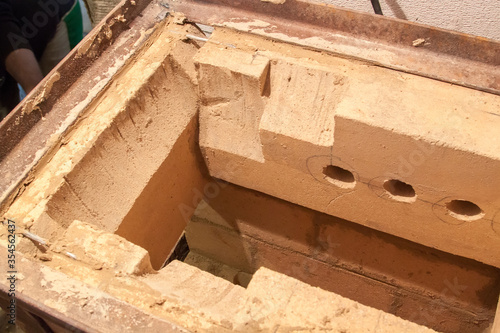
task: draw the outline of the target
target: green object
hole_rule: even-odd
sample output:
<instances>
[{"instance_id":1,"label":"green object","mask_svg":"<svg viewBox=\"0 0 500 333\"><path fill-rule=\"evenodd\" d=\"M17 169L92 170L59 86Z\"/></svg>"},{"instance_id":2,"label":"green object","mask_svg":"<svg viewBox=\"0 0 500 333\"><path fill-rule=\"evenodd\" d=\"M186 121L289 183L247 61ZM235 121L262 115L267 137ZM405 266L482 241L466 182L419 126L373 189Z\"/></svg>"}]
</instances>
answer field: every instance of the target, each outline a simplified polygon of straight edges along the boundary
<instances>
[{"instance_id":1,"label":"green object","mask_svg":"<svg viewBox=\"0 0 500 333\"><path fill-rule=\"evenodd\" d=\"M70 46L72 50L83 38L83 22L79 0L75 0L75 4L72 8L63 18L63 20L66 24L68 32Z\"/></svg>"}]
</instances>

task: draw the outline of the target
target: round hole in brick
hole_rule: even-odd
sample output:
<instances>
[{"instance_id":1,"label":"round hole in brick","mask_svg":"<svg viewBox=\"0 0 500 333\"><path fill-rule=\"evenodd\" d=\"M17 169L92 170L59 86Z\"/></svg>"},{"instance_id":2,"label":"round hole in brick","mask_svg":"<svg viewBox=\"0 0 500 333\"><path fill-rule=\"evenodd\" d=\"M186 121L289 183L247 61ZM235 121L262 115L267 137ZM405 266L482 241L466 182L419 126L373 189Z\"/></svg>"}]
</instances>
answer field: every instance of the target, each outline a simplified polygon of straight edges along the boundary
<instances>
[{"instance_id":1,"label":"round hole in brick","mask_svg":"<svg viewBox=\"0 0 500 333\"><path fill-rule=\"evenodd\" d=\"M391 198L398 201L407 202L414 202L416 199L416 194L414 188L410 185L399 180L392 179L386 181L383 185L383 187L389 194Z\"/></svg>"},{"instance_id":2,"label":"round hole in brick","mask_svg":"<svg viewBox=\"0 0 500 333\"><path fill-rule=\"evenodd\" d=\"M484 216L484 213L479 206L469 201L463 200L452 200L446 204L446 208L451 216L460 220L469 221L475 220L479 219Z\"/></svg>"},{"instance_id":3,"label":"round hole in brick","mask_svg":"<svg viewBox=\"0 0 500 333\"><path fill-rule=\"evenodd\" d=\"M339 187L344 188L353 188L355 185L355 178L352 172L340 167L332 165L329 165L323 168L323 174L325 175L325 179L331 183Z\"/></svg>"}]
</instances>

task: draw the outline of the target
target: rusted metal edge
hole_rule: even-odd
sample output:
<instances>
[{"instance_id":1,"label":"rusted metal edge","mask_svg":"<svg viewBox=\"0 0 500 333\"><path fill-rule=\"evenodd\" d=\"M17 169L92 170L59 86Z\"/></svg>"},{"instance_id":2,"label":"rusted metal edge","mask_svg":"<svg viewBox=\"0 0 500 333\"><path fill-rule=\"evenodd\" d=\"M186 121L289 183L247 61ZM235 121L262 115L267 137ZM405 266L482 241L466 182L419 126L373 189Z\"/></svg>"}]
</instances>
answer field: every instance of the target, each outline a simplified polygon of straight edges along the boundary
<instances>
[{"instance_id":1,"label":"rusted metal edge","mask_svg":"<svg viewBox=\"0 0 500 333\"><path fill-rule=\"evenodd\" d=\"M53 69L45 78L0 124L0 162L10 152L15 145L19 143L26 133L48 113L60 95L64 93L95 61L118 37L124 31L129 29L129 25L143 10L152 0L136 0L132 6L131 0L123 0L90 34L85 37L83 41L66 56L64 60ZM52 75L57 72L61 75L59 79L52 84L50 92L37 99L43 92L45 84L52 79ZM35 108L39 112L23 111L23 108ZM81 53L81 48L86 48L87 52Z\"/></svg>"},{"instance_id":2,"label":"rusted metal edge","mask_svg":"<svg viewBox=\"0 0 500 333\"><path fill-rule=\"evenodd\" d=\"M225 26L276 39L324 50L345 57L357 59L381 66L496 94L500 94L500 42L489 39L396 19L338 8L333 6L304 0L288 0L281 4L276 4L271 1L251 0L240 1L224 0L166 0L171 10L182 12L192 21L205 24Z\"/></svg>"},{"instance_id":3,"label":"rusted metal edge","mask_svg":"<svg viewBox=\"0 0 500 333\"><path fill-rule=\"evenodd\" d=\"M60 326L66 332L122 332L126 331L137 332L158 332L187 333L188 330L168 319L157 316L94 287L86 284L82 281L65 274L67 280L63 281L69 286L85 286L93 297L81 296L77 294L65 294L64 290L58 292L45 287L44 283L53 283L51 279L44 275L42 268L44 264L27 258L23 254L16 251L16 266L18 275L24 275L23 279L16 280L19 287L15 292L15 298L16 307L35 315L46 321ZM8 304L12 300L9 296L10 282L4 278L0 283L0 299L4 299L4 304ZM105 309L104 316L97 313L89 313L89 305L83 306L79 305L82 297L94 305L98 304ZM7 253L5 247L0 246L2 252ZM8 266L4 265L0 264L4 269ZM47 304L54 304L55 308ZM59 309L67 309L65 312Z\"/></svg>"},{"instance_id":4,"label":"rusted metal edge","mask_svg":"<svg viewBox=\"0 0 500 333\"><path fill-rule=\"evenodd\" d=\"M83 332L90 333L98 331L80 322L78 322L67 316L46 306L42 303L33 299L25 294L17 293L15 300L16 302L16 307L21 307L25 310L43 319L48 319L52 322L64 328L69 332ZM0 298L8 302L10 301L8 287L0 282Z\"/></svg>"},{"instance_id":5,"label":"rusted metal edge","mask_svg":"<svg viewBox=\"0 0 500 333\"><path fill-rule=\"evenodd\" d=\"M135 5L125 0L72 51L35 89L30 95L18 105L0 125L0 209L7 207L14 197L24 189L22 183L29 183L30 171L58 142L58 138L78 119L78 112L100 95L95 88L97 81L100 86L109 81L114 74L109 68L114 66L113 71L119 71L128 60L122 60L133 57L134 52L140 49L159 21L165 17L166 9L150 0L137 1ZM70 86L79 79L78 88Z\"/></svg>"},{"instance_id":6,"label":"rusted metal edge","mask_svg":"<svg viewBox=\"0 0 500 333\"><path fill-rule=\"evenodd\" d=\"M41 302L34 299L22 293L16 293L15 302L16 300L16 306L37 316L44 320L48 320L53 323L63 328L67 332L96 333L103 332L98 320L94 319L87 324L82 321L76 320L70 316L64 314L45 305ZM162 318L154 317L143 312L145 316L149 316L150 322L146 323L148 326L136 323L137 327L133 328L132 331L143 332L188 333L186 329ZM0 298L9 303L8 288L2 281L0 284ZM116 304L123 304L126 308L134 309L138 314L141 310L117 299L113 298ZM125 330L118 321L116 324L116 332ZM82 310L80 317L85 317L89 315ZM108 321L105 317L101 319ZM53 301L57 301L55 298Z\"/></svg>"}]
</instances>

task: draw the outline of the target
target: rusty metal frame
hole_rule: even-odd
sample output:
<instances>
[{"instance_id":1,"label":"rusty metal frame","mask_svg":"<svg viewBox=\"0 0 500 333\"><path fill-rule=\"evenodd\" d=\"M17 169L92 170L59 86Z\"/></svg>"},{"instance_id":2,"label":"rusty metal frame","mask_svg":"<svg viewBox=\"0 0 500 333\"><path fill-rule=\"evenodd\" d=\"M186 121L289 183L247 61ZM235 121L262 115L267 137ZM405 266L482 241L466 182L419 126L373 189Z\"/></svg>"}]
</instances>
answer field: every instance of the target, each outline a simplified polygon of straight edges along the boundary
<instances>
[{"instance_id":1,"label":"rusty metal frame","mask_svg":"<svg viewBox=\"0 0 500 333\"><path fill-rule=\"evenodd\" d=\"M270 38L280 39L283 35L292 39L286 41L317 48L345 57L357 59L376 65L419 75L500 95L500 42L488 39L370 14L360 13L323 4L302 0L288 0L281 4L256 0L163 0L163 5L173 11L183 12L189 20L200 23L225 26L229 22L251 22L258 20L269 22L269 27L256 27L247 31ZM7 171L3 170L0 179L0 192L4 199L19 189L28 177L27 168L39 162L35 157L37 149L47 145L54 129L67 115L68 110L52 110L59 95L64 94L83 72L89 68L118 37L122 33L131 28L130 22L139 17L146 7L157 2L150 0L123 0L83 43L91 42L94 52L90 55L81 56L76 49L54 70L60 72L61 79L52 85L52 94L36 105L39 112L22 112L30 100L43 94L43 86L50 78L46 78L0 125L0 165L13 167ZM22 296L18 299L27 310L57 323L70 325L73 329L91 331L90 328L48 308L26 296ZM106 26L121 14L126 20L112 25L112 39L98 39L99 35L107 33ZM308 44L311 37L323 39L326 43L321 46ZM19 144L29 147L22 155L13 151ZM26 139L27 133L37 132L36 139ZM52 119L43 123L45 115L57 113ZM5 287L0 282L0 295L5 296ZM81 100L81 96L74 96L75 103ZM424 40L424 44L416 45L416 40ZM13 182L17 182L14 189L9 187ZM1 204L8 204L6 199ZM91 89L86 86L82 89Z\"/></svg>"},{"instance_id":2,"label":"rusty metal frame","mask_svg":"<svg viewBox=\"0 0 500 333\"><path fill-rule=\"evenodd\" d=\"M81 47L88 43L92 44L86 47L93 50L81 56L76 48L39 84L34 92L30 94L26 100L41 93L43 84L48 81L50 75L56 72L60 73L60 80L56 81L52 87L53 94L46 96L41 105L35 105L40 108L40 112L27 115L21 114L18 110L22 109L27 103L21 103L1 122L0 139L1 144L0 149L0 161L4 158L9 151L9 148L21 141L25 134L49 111L56 101L58 96L66 91L84 71L88 69L95 61L116 39L121 33L129 28L129 22L133 20L146 6L152 0L146 1L138 1L138 5L132 6L128 5L129 0L125 0L111 13L107 17L104 21L95 28L79 45ZM110 29L111 38L104 38L98 36L102 33L109 33L106 29ZM113 19L123 14L123 19L110 24Z\"/></svg>"},{"instance_id":3,"label":"rusty metal frame","mask_svg":"<svg viewBox=\"0 0 500 333\"><path fill-rule=\"evenodd\" d=\"M310 44L311 47L320 48L338 55L357 59L381 66L460 85L500 95L500 42L485 38L373 14L361 13L324 4L303 0L270 1L252 0L171 0L167 2L171 10L182 12L192 21L212 25L228 25L228 22L251 22L255 20L270 22L268 27L257 26L249 32L273 38L280 39L281 34L295 39L285 41L308 45L308 38L319 38L329 43L328 47Z\"/></svg>"},{"instance_id":4,"label":"rusty metal frame","mask_svg":"<svg viewBox=\"0 0 500 333\"><path fill-rule=\"evenodd\" d=\"M19 263L25 262L26 264L22 266L24 278L21 280L24 286L15 291L16 309L16 323L21 322L29 327L28 332L39 332L44 329L49 332L55 324L58 332L109 332L114 325L109 318L94 315L90 321L88 311L84 306L80 306L77 297L70 296L60 297L49 288L44 288L41 268L45 264L37 262L30 263L21 252L15 256ZM145 314L141 309L121 300L111 296L103 298L109 300L106 304L106 310L109 314L114 313L116 317L123 316L122 323L126 323L130 330L140 332L164 332L187 333L185 329L170 321L150 314ZM10 303L9 288L4 281L0 281L0 304L4 305ZM48 299L64 308L75 305L71 311L63 311L46 305ZM66 281L70 286L75 279L68 275ZM95 299L102 301L102 296L97 295ZM90 290L98 290L93 287L88 286ZM6 248L0 245L0 249L4 249L6 254ZM122 331L124 327L118 326Z\"/></svg>"},{"instance_id":5,"label":"rusty metal frame","mask_svg":"<svg viewBox=\"0 0 500 333\"><path fill-rule=\"evenodd\" d=\"M66 128L60 129L61 125L67 123L73 108L87 98L89 92L94 87L94 82L81 82L77 93L72 93L70 97L71 103L60 107L55 106L59 100L84 73L93 67L96 63L115 42L121 36L125 33L129 34L127 42L119 46L112 55L116 58L139 46L134 44L142 37L141 29L151 29L161 17L156 20L141 16L154 0L123 0L112 12L85 37L83 41L64 58L37 86L7 117L0 122L0 209L5 208L22 189L24 183L28 183L30 169L39 162L44 155L54 147L54 133L63 132L73 123L65 124ZM96 76L105 72L108 68L94 69ZM165 11L165 7L157 6L161 11ZM57 79L53 78L58 75Z\"/></svg>"},{"instance_id":6,"label":"rusty metal frame","mask_svg":"<svg viewBox=\"0 0 500 333\"><path fill-rule=\"evenodd\" d=\"M74 333L85 332L91 333L97 331L88 326L83 323L78 322L67 316L48 307L41 302L19 292L16 296L16 307L25 311L29 314L42 318L60 326L67 330L69 332L76 332ZM8 296L8 288L4 285L0 283L0 299L8 303L10 299Z\"/></svg>"}]
</instances>

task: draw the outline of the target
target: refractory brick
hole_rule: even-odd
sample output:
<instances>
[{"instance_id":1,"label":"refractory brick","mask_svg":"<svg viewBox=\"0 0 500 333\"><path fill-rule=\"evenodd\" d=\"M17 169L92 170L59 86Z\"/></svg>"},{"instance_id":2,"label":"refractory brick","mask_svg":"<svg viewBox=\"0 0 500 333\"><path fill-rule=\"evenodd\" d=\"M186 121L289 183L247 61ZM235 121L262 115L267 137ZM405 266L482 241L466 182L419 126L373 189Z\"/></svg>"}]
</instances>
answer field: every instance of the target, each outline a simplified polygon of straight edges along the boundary
<instances>
[{"instance_id":1,"label":"refractory brick","mask_svg":"<svg viewBox=\"0 0 500 333\"><path fill-rule=\"evenodd\" d=\"M212 176L326 213L435 248L500 267L500 258L496 255L500 250L500 178L496 176L500 170L500 141L497 134L500 123L500 96L322 54L295 49L291 45L285 55L275 43L259 41L258 48L240 46L258 43L250 37L222 30L214 33L215 43L206 43L197 57L202 105L200 113L200 145ZM256 59L250 72L248 65L240 67L233 63L236 58L240 62ZM230 40L237 44L237 50L223 47ZM235 166L228 172L228 164ZM214 96L221 101L215 103Z\"/></svg>"}]
</instances>

